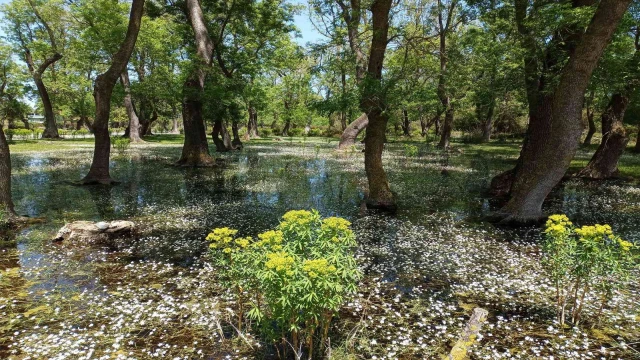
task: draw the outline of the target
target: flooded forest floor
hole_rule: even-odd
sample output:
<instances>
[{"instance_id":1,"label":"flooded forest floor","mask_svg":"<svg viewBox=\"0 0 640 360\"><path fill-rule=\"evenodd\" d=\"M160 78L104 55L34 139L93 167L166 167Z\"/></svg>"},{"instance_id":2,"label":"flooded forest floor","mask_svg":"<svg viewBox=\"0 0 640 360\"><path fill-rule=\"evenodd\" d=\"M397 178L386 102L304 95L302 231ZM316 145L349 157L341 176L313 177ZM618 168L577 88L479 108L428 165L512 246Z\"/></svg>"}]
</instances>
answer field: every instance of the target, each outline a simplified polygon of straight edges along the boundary
<instances>
[{"instance_id":1,"label":"flooded forest floor","mask_svg":"<svg viewBox=\"0 0 640 360\"><path fill-rule=\"evenodd\" d=\"M598 321L588 321L599 309L586 308L587 321L578 328L562 328L555 321L554 286L540 268L540 228L510 229L494 227L480 219L498 206L485 192L492 177L515 164L519 143L457 144L447 153L416 141L417 154L400 141L387 145L383 159L401 210L393 216L368 211L361 205L366 185L361 148L335 153L336 140L312 139L257 140L247 143L244 150L218 155L220 167L205 169L185 169L171 166L181 152L180 136L158 136L121 154L113 153L112 176L122 183L114 187L73 185L89 170L93 145L91 139L54 142L18 142L12 146L14 198L18 213L44 220L4 235L0 245L0 359L270 359L273 351L249 330L239 337L231 324L236 310L231 293L216 282L216 271L207 260L205 235L215 227L239 228L241 236L252 236L274 227L286 210L315 208L324 216L341 216L351 221L358 241L357 258L366 275L357 293L344 308L330 332L332 359L437 359L448 352L475 306L489 309L489 319L470 353L470 359L640 359L640 273L635 275L627 291L616 293ZM610 224L622 238L640 243L640 155L626 154L621 161L621 179L604 182L566 181L553 192L545 205L545 213L566 213L575 224ZM140 228L137 238L114 249L57 244L50 241L62 225L75 220L106 221L119 219L134 221ZM593 149L581 149L573 170L587 163Z\"/></svg>"}]
</instances>

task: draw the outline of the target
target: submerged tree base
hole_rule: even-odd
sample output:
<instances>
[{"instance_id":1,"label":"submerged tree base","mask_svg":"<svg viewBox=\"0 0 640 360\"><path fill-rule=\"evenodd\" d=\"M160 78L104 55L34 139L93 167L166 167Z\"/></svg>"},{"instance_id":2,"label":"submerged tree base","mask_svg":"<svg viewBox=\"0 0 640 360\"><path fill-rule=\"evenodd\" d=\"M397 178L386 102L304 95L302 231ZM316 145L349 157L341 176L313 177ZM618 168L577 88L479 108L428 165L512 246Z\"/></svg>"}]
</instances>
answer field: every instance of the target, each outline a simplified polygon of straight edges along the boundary
<instances>
[{"instance_id":1,"label":"submerged tree base","mask_svg":"<svg viewBox=\"0 0 640 360\"><path fill-rule=\"evenodd\" d=\"M197 154L183 157L174 164L175 166L182 167L215 167L217 164L215 158L207 154Z\"/></svg>"}]
</instances>

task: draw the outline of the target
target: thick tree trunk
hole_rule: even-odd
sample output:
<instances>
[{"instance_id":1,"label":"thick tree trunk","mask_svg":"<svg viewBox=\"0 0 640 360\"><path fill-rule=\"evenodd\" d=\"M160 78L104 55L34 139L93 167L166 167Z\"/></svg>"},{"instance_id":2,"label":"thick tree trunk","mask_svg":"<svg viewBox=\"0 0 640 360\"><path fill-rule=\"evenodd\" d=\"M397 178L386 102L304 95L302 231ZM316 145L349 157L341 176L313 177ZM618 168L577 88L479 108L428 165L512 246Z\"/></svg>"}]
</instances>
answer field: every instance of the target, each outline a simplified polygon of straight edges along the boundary
<instances>
[{"instance_id":1,"label":"thick tree trunk","mask_svg":"<svg viewBox=\"0 0 640 360\"><path fill-rule=\"evenodd\" d=\"M592 74L604 50L624 13L628 7L630 0L601 0L587 29L561 72L558 84L552 94L544 95L537 103L537 110L533 115L540 117L531 119L526 141L523 146L510 193L510 199L498 213L504 223L524 223L539 220L542 216L542 205L546 197L564 176L578 147L583 128L581 116L584 94Z\"/></svg>"},{"instance_id":2,"label":"thick tree trunk","mask_svg":"<svg viewBox=\"0 0 640 360\"><path fill-rule=\"evenodd\" d=\"M369 208L377 208L394 211L397 207L394 196L390 189L387 177L383 167L382 157L388 120L386 113L386 105L378 90L382 77L382 69L388 40L389 14L392 0L377 0L371 5L373 35L372 36L367 75L370 84L366 84L362 94L360 108L367 114L368 124L365 139L365 171L367 175L369 190L366 203Z\"/></svg>"},{"instance_id":3,"label":"thick tree trunk","mask_svg":"<svg viewBox=\"0 0 640 360\"><path fill-rule=\"evenodd\" d=\"M0 126L0 212L2 212L2 216L9 217L9 221L16 215L11 195L11 167L10 150L4 133Z\"/></svg>"},{"instance_id":4,"label":"thick tree trunk","mask_svg":"<svg viewBox=\"0 0 640 360\"><path fill-rule=\"evenodd\" d=\"M144 6L144 0L133 0L132 3L128 27L126 36L117 53L113 56L111 64L107 71L96 78L94 89L94 96L96 111L96 116L93 124L95 139L95 146L92 163L89 172L81 182L84 184L111 184L115 182L110 176L109 168L110 158L110 139L108 130L111 100L112 91L118 79L126 67L136 42L140 28L142 15Z\"/></svg>"},{"instance_id":5,"label":"thick tree trunk","mask_svg":"<svg viewBox=\"0 0 640 360\"><path fill-rule=\"evenodd\" d=\"M358 118L353 122L344 130L337 148L338 150L342 150L347 149L354 145L357 138L362 131L367 127L369 123L369 119L366 113L362 113L359 118Z\"/></svg>"},{"instance_id":6,"label":"thick tree trunk","mask_svg":"<svg viewBox=\"0 0 640 360\"><path fill-rule=\"evenodd\" d=\"M200 71L195 71L198 73L193 76L200 78L190 79L185 82L183 90L184 94L182 115L183 119L184 137L185 137L181 157L176 165L191 167L210 166L215 165L215 160L210 156L202 112L202 102L200 97L203 91L204 76L204 72Z\"/></svg>"},{"instance_id":7,"label":"thick tree trunk","mask_svg":"<svg viewBox=\"0 0 640 360\"><path fill-rule=\"evenodd\" d=\"M410 137L411 133L410 122L408 114L408 111L405 109L403 109L403 122L402 127L404 136L409 137Z\"/></svg>"},{"instance_id":8,"label":"thick tree trunk","mask_svg":"<svg viewBox=\"0 0 640 360\"><path fill-rule=\"evenodd\" d=\"M603 135L602 141L587 166L580 171L577 176L595 179L606 179L615 176L618 172L617 167L619 160L623 153L629 141L623 123L624 115L629 103L629 97L622 94L614 94L602 116L602 123L607 124L607 128Z\"/></svg>"},{"instance_id":9,"label":"thick tree trunk","mask_svg":"<svg viewBox=\"0 0 640 360\"><path fill-rule=\"evenodd\" d=\"M40 74L34 73L33 77L40 96L41 100L43 104L45 120L45 128L42 134L42 138L56 139L60 138L51 101L49 95L48 91L46 87L43 82Z\"/></svg>"},{"instance_id":10,"label":"thick tree trunk","mask_svg":"<svg viewBox=\"0 0 640 360\"><path fill-rule=\"evenodd\" d=\"M177 164L183 166L210 166L215 164L214 159L210 156L202 110L203 106L202 101L206 76L205 68L211 66L213 51L213 45L207 29L203 13L198 0L186 0L186 6L187 16L194 32L197 51L197 57L193 60L197 66L190 79L185 82L183 89L183 126L185 138L182 155Z\"/></svg>"},{"instance_id":11,"label":"thick tree trunk","mask_svg":"<svg viewBox=\"0 0 640 360\"><path fill-rule=\"evenodd\" d=\"M124 105L127 115L129 119L129 125L125 134L130 140L133 143L143 142L140 136L140 124L139 119L135 111L132 100L130 89L130 82L128 72L129 71L125 69L120 76L120 80L123 86L125 93L124 101Z\"/></svg>"}]
</instances>

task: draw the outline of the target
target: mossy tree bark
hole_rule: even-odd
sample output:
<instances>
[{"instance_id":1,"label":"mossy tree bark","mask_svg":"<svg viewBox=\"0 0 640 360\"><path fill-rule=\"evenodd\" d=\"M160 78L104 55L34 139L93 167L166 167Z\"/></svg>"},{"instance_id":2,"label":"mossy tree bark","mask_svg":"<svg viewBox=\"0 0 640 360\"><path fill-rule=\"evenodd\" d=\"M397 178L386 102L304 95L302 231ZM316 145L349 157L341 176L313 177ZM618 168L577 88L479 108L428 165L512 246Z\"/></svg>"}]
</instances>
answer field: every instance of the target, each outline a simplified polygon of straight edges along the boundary
<instances>
[{"instance_id":1,"label":"mossy tree bark","mask_svg":"<svg viewBox=\"0 0 640 360\"><path fill-rule=\"evenodd\" d=\"M362 111L366 113L369 122L365 139L365 170L368 178L369 192L366 201L367 207L389 210L396 210L395 198L390 189L387 176L384 170L382 160L382 154L386 137L385 135L388 121L383 91L381 88L382 70L388 40L389 14L392 0L376 0L371 7L373 33L372 37L366 78L362 82L363 89L360 104Z\"/></svg>"},{"instance_id":2,"label":"mossy tree bark","mask_svg":"<svg viewBox=\"0 0 640 360\"><path fill-rule=\"evenodd\" d=\"M497 214L505 223L525 223L539 220L542 216L542 205L546 197L564 176L578 147L583 128L581 116L584 95L592 73L628 6L632 0L601 0L585 32L574 32L576 39L572 42L571 35L563 40L572 47L569 59L562 69L556 86L552 92L539 93L540 86L531 76L537 73L537 63L528 64L531 53L526 54L525 67L536 66L534 71L526 70L527 86L530 108L530 124L525 142L515 169L508 202ZM527 4L526 0L516 0L516 18L521 34L526 18ZM532 37L526 36L524 42L533 41ZM524 50L531 49L526 45ZM524 35L528 35L527 28Z\"/></svg>"},{"instance_id":3,"label":"mossy tree bark","mask_svg":"<svg viewBox=\"0 0 640 360\"><path fill-rule=\"evenodd\" d=\"M96 110L96 114L93 126L95 138L95 145L92 164L88 174L80 182L84 184L111 184L115 182L111 177L109 169L110 157L110 137L108 129L112 91L121 74L125 70L134 47L139 33L144 5L144 0L132 0L131 9L127 31L125 38L117 52L112 58L111 64L107 71L97 76L94 87L94 98Z\"/></svg>"}]
</instances>

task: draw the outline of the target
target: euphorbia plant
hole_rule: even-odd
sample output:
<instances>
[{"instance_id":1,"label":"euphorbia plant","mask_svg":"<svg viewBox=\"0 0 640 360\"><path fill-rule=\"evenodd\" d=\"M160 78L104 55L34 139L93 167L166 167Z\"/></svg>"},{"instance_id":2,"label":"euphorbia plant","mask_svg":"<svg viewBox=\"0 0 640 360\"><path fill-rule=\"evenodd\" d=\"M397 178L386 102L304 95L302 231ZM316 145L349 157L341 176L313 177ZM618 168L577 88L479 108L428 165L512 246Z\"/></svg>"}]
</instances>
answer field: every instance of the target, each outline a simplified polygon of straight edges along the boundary
<instances>
[{"instance_id":1,"label":"euphorbia plant","mask_svg":"<svg viewBox=\"0 0 640 360\"><path fill-rule=\"evenodd\" d=\"M258 235L258 239L246 238L235 238L237 231L226 228L214 230L208 237L211 242L212 255L224 276L237 291L241 320L245 303L249 302L251 309L247 314L249 318L258 322L265 336L271 341L280 341L285 353L290 345L299 356L304 346L310 358L314 352L314 343L324 344L328 336L330 323L348 296L354 293L361 274L357 266L352 250L356 243L348 221L335 217L322 219L317 211L298 210L286 212L277 228Z\"/></svg>"},{"instance_id":2,"label":"euphorbia plant","mask_svg":"<svg viewBox=\"0 0 640 360\"><path fill-rule=\"evenodd\" d=\"M546 224L543 263L547 268L555 284L558 312L558 321L564 325L565 321L565 312L567 305L571 304L571 320L576 326L580 321L584 307L586 294L591 291L596 292L601 300L597 319L600 315L616 288L626 283L634 266L638 264L640 257L637 251L638 247L614 234L610 226L598 224L576 228L565 215L551 215Z\"/></svg>"}]
</instances>

